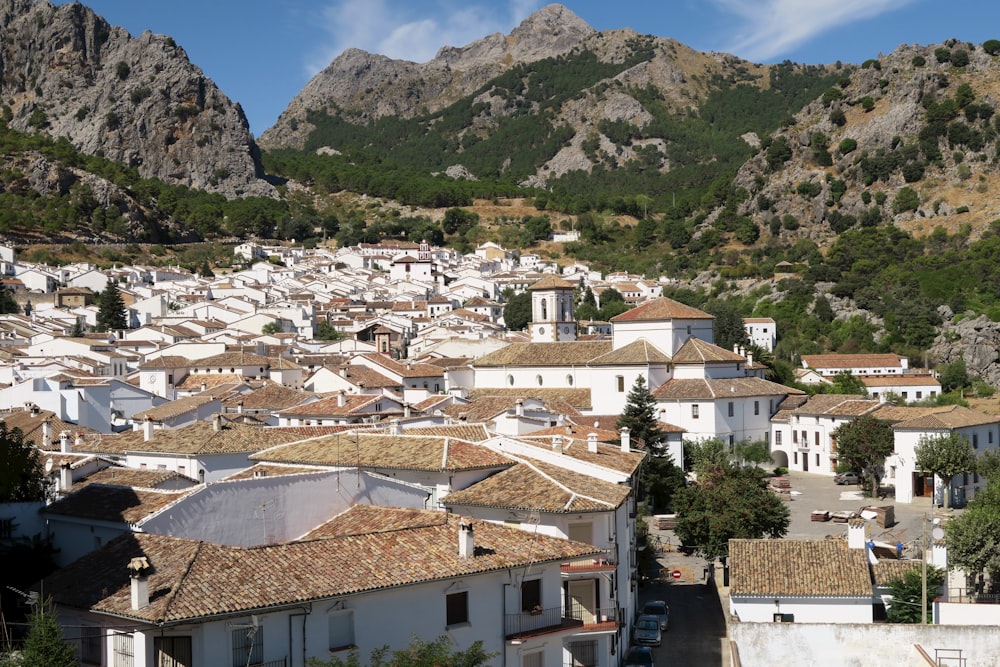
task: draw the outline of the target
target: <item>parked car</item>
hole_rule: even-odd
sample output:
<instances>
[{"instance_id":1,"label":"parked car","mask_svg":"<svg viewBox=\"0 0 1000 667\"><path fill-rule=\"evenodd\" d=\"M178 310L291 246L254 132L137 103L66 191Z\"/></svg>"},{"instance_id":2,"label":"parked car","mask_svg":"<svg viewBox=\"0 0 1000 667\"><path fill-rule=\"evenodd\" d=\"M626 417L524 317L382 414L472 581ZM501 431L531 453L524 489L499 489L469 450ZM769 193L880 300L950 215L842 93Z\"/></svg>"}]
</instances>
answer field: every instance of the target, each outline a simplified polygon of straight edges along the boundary
<instances>
[{"instance_id":1,"label":"parked car","mask_svg":"<svg viewBox=\"0 0 1000 667\"><path fill-rule=\"evenodd\" d=\"M633 636L633 643L637 645L650 646L660 646L662 638L658 617L650 615L640 615L635 622Z\"/></svg>"},{"instance_id":2,"label":"parked car","mask_svg":"<svg viewBox=\"0 0 1000 667\"><path fill-rule=\"evenodd\" d=\"M661 631L667 631L669 622L669 608L663 600L653 600L645 603L640 613L642 615L650 615L657 618Z\"/></svg>"},{"instance_id":3,"label":"parked car","mask_svg":"<svg viewBox=\"0 0 1000 667\"><path fill-rule=\"evenodd\" d=\"M834 482L839 485L852 484L860 484L860 478L858 474L854 472L845 472L843 473L839 473L834 476Z\"/></svg>"},{"instance_id":4,"label":"parked car","mask_svg":"<svg viewBox=\"0 0 1000 667\"><path fill-rule=\"evenodd\" d=\"M623 667L653 667L654 663L653 658L652 649L645 646L632 646L626 656Z\"/></svg>"}]
</instances>

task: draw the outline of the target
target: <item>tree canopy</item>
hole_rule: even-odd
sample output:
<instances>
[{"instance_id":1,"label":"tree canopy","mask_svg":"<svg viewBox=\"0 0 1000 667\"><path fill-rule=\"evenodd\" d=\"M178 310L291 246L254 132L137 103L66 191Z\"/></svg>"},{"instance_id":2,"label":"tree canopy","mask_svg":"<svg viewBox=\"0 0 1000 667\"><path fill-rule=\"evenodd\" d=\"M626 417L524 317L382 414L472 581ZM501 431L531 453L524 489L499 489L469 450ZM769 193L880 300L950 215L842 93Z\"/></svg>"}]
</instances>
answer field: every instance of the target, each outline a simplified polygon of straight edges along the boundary
<instances>
[{"instance_id":1,"label":"tree canopy","mask_svg":"<svg viewBox=\"0 0 1000 667\"><path fill-rule=\"evenodd\" d=\"M29 631L22 650L20 663L20 667L74 667L78 664L75 648L64 640L61 629L57 622L56 615L48 602L41 603L31 617Z\"/></svg>"},{"instance_id":2,"label":"tree canopy","mask_svg":"<svg viewBox=\"0 0 1000 667\"><path fill-rule=\"evenodd\" d=\"M922 436L915 448L915 464L917 469L932 473L944 483L943 501L946 509L950 508L951 480L960 473L974 471L976 464L976 453L969 443L960 433L952 432L932 437Z\"/></svg>"},{"instance_id":3,"label":"tree canopy","mask_svg":"<svg viewBox=\"0 0 1000 667\"><path fill-rule=\"evenodd\" d=\"M921 599L923 595L923 579L921 567L915 567L904 572L902 576L889 581L889 591L892 597L887 609L887 621L894 623L920 623L922 618L921 607ZM945 579L945 571L928 565L927 570L927 599L922 602L928 613L928 618L932 617L932 602L936 596L932 592L940 589Z\"/></svg>"},{"instance_id":4,"label":"tree canopy","mask_svg":"<svg viewBox=\"0 0 1000 667\"><path fill-rule=\"evenodd\" d=\"M9 429L6 423L0 421L0 502L20 502L44 500L46 490L45 477L39 462L39 452L31 441L25 441L22 431L18 428Z\"/></svg>"},{"instance_id":5,"label":"tree canopy","mask_svg":"<svg viewBox=\"0 0 1000 667\"><path fill-rule=\"evenodd\" d=\"M109 280L105 289L101 293L98 299L98 310L95 329L100 332L120 330L128 328L128 322L124 302L115 280Z\"/></svg>"},{"instance_id":6,"label":"tree canopy","mask_svg":"<svg viewBox=\"0 0 1000 667\"><path fill-rule=\"evenodd\" d=\"M894 435L891 426L886 422L877 419L870 415L863 415L836 428L832 433L836 437L838 458L841 468L845 464L852 470L861 472L867 482L871 484L872 498L877 496L886 458L894 451Z\"/></svg>"},{"instance_id":7,"label":"tree canopy","mask_svg":"<svg viewBox=\"0 0 1000 667\"><path fill-rule=\"evenodd\" d=\"M616 423L616 428L621 429L627 427L630 431L630 437L641 440L647 449L655 453L660 453L662 447L661 440L666 436L658 420L657 402L647 388L644 376L638 375L628 394L623 412Z\"/></svg>"},{"instance_id":8,"label":"tree canopy","mask_svg":"<svg viewBox=\"0 0 1000 667\"><path fill-rule=\"evenodd\" d=\"M777 538L785 536L790 523L790 510L779 497L767 489L761 471L757 468L740 467L728 469L721 466L707 466L696 485L678 489L674 496L674 508L678 515L676 533L685 547L695 550L709 559L728 557L728 540L735 538L759 539L764 537Z\"/></svg>"},{"instance_id":9,"label":"tree canopy","mask_svg":"<svg viewBox=\"0 0 1000 667\"><path fill-rule=\"evenodd\" d=\"M531 320L532 315L531 308L531 296L529 292L525 291L518 294L509 296L503 310L504 322L508 331L516 331L523 330Z\"/></svg>"},{"instance_id":10,"label":"tree canopy","mask_svg":"<svg viewBox=\"0 0 1000 667\"><path fill-rule=\"evenodd\" d=\"M964 512L946 524L949 564L965 569L972 577L981 579L985 572L993 581L1000 572L1000 483L991 480L986 488L979 491L969 503Z\"/></svg>"}]
</instances>

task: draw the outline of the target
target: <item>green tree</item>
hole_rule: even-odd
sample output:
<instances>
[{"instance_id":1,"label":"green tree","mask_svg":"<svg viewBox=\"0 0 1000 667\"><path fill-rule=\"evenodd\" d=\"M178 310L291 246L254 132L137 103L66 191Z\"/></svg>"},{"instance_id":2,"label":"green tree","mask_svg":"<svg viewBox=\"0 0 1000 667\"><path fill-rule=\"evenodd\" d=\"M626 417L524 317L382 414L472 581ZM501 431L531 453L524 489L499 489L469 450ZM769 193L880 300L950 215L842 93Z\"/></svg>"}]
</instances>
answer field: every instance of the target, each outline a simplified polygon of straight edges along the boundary
<instances>
[{"instance_id":1,"label":"green tree","mask_svg":"<svg viewBox=\"0 0 1000 667\"><path fill-rule=\"evenodd\" d=\"M21 310L12 293L6 289L0 289L0 313L4 314L15 313L20 313Z\"/></svg>"},{"instance_id":2,"label":"green tree","mask_svg":"<svg viewBox=\"0 0 1000 667\"><path fill-rule=\"evenodd\" d=\"M975 465L975 470L980 476L984 477L991 483L996 482L1000 483L1000 451L993 449L985 449L978 454Z\"/></svg>"},{"instance_id":3,"label":"green tree","mask_svg":"<svg viewBox=\"0 0 1000 667\"><path fill-rule=\"evenodd\" d=\"M851 470L859 471L871 485L871 498L877 497L885 460L894 450L894 435L891 426L886 422L877 419L870 415L863 415L836 428L832 433L836 437L839 461L847 464Z\"/></svg>"},{"instance_id":4,"label":"green tree","mask_svg":"<svg viewBox=\"0 0 1000 667\"><path fill-rule=\"evenodd\" d=\"M830 393L845 394L854 394L864 396L868 394L867 387L860 378L845 370L840 372L834 377Z\"/></svg>"},{"instance_id":5,"label":"green tree","mask_svg":"<svg viewBox=\"0 0 1000 667\"><path fill-rule=\"evenodd\" d=\"M101 292L98 298L98 310L95 330L101 332L119 330L128 328L124 302L115 280L110 280L105 290Z\"/></svg>"},{"instance_id":6,"label":"green tree","mask_svg":"<svg viewBox=\"0 0 1000 667\"><path fill-rule=\"evenodd\" d=\"M995 55L1000 53L1000 40L991 39L983 42L982 46L985 52L991 55Z\"/></svg>"},{"instance_id":7,"label":"green tree","mask_svg":"<svg viewBox=\"0 0 1000 667\"><path fill-rule=\"evenodd\" d=\"M932 473L944 483L943 499L945 508L950 509L951 481L957 474L974 471L976 464L976 454L969 442L959 433L952 432L931 437L922 436L915 448L915 464L917 469Z\"/></svg>"},{"instance_id":8,"label":"green tree","mask_svg":"<svg viewBox=\"0 0 1000 667\"><path fill-rule=\"evenodd\" d=\"M718 300L706 305L706 311L714 316L714 341L716 345L727 350L731 350L737 345L745 347L749 345L749 337L744 327L742 314L734 301L726 300Z\"/></svg>"},{"instance_id":9,"label":"green tree","mask_svg":"<svg viewBox=\"0 0 1000 667\"><path fill-rule=\"evenodd\" d=\"M523 330L531 320L532 314L531 310L532 306L530 293L526 291L515 295L509 295L503 310L503 314L505 325L508 331L516 331Z\"/></svg>"},{"instance_id":10,"label":"green tree","mask_svg":"<svg viewBox=\"0 0 1000 667\"><path fill-rule=\"evenodd\" d=\"M699 477L716 468L728 469L730 465L730 453L725 443L719 437L700 440L690 441L684 440L685 464L685 469L694 471Z\"/></svg>"},{"instance_id":11,"label":"green tree","mask_svg":"<svg viewBox=\"0 0 1000 667\"><path fill-rule=\"evenodd\" d=\"M23 432L18 428L8 429L6 422L0 422L0 503L37 501L44 500L46 489L45 477L39 462L39 452L31 441L25 442Z\"/></svg>"},{"instance_id":12,"label":"green tree","mask_svg":"<svg viewBox=\"0 0 1000 667\"><path fill-rule=\"evenodd\" d=\"M667 511L671 506L673 497L677 490L685 486L685 478L683 470L675 464L672 457L667 453L659 454L651 453L643 466L640 480L643 488L648 495L651 509L653 513Z\"/></svg>"},{"instance_id":13,"label":"green tree","mask_svg":"<svg viewBox=\"0 0 1000 667\"><path fill-rule=\"evenodd\" d=\"M1000 483L992 480L985 489L980 490L970 502L964 512L947 523L946 528L949 565L962 568L980 582L985 574L995 581L1000 572Z\"/></svg>"},{"instance_id":14,"label":"green tree","mask_svg":"<svg viewBox=\"0 0 1000 667\"><path fill-rule=\"evenodd\" d=\"M30 626L21 655L20 667L74 667L78 664L75 648L64 640L54 612L49 601L44 601L31 615Z\"/></svg>"},{"instance_id":15,"label":"green tree","mask_svg":"<svg viewBox=\"0 0 1000 667\"><path fill-rule=\"evenodd\" d=\"M466 650L457 650L453 648L454 640L447 635L443 635L432 641L424 640L414 635L408 647L393 651L387 646L373 650L364 666L369 667L481 667L498 655L484 650L482 640L477 640ZM307 663L308 667L362 667L358 651L354 648L345 660L335 656L329 661L312 658Z\"/></svg>"},{"instance_id":16,"label":"green tree","mask_svg":"<svg viewBox=\"0 0 1000 667\"><path fill-rule=\"evenodd\" d=\"M914 567L903 573L902 577L898 577L889 581L889 591L892 597L887 610L887 620L892 623L920 623L922 618L923 576L921 567ZM928 613L927 617L932 618L932 603L935 596L929 592L940 589L945 579L945 571L928 565L926 582L928 594L927 599L923 601Z\"/></svg>"},{"instance_id":17,"label":"green tree","mask_svg":"<svg viewBox=\"0 0 1000 667\"><path fill-rule=\"evenodd\" d=\"M280 322L276 321L272 321L263 325L262 330L262 334L267 335L271 335L278 334L283 332L283 328Z\"/></svg>"},{"instance_id":18,"label":"green tree","mask_svg":"<svg viewBox=\"0 0 1000 667\"><path fill-rule=\"evenodd\" d=\"M970 382L964 358L959 358L953 362L945 364L938 368L940 382L944 393L948 393L960 390L965 387L969 386Z\"/></svg>"},{"instance_id":19,"label":"green tree","mask_svg":"<svg viewBox=\"0 0 1000 667\"><path fill-rule=\"evenodd\" d=\"M678 489L674 497L674 508L678 515L676 533L685 547L695 550L710 560L728 556L728 540L735 538L758 539L766 537L781 538L786 534L790 521L790 510L777 495L768 490L760 469L741 467L730 470L717 466L706 469L696 485Z\"/></svg>"},{"instance_id":20,"label":"green tree","mask_svg":"<svg viewBox=\"0 0 1000 667\"><path fill-rule=\"evenodd\" d=\"M345 335L326 322L319 322L316 327L314 333L314 339L319 340L336 341L344 339Z\"/></svg>"},{"instance_id":21,"label":"green tree","mask_svg":"<svg viewBox=\"0 0 1000 667\"><path fill-rule=\"evenodd\" d=\"M898 192L893 202L893 212L898 213L908 211L916 211L919 207L920 203L919 196L912 188L907 187L903 187Z\"/></svg>"},{"instance_id":22,"label":"green tree","mask_svg":"<svg viewBox=\"0 0 1000 667\"><path fill-rule=\"evenodd\" d=\"M622 413L616 423L616 429L629 428L631 437L641 440L649 451L655 453L660 453L662 449L662 440L665 436L659 421L656 400L648 390L644 377L639 374L634 382L626 398L626 404Z\"/></svg>"}]
</instances>

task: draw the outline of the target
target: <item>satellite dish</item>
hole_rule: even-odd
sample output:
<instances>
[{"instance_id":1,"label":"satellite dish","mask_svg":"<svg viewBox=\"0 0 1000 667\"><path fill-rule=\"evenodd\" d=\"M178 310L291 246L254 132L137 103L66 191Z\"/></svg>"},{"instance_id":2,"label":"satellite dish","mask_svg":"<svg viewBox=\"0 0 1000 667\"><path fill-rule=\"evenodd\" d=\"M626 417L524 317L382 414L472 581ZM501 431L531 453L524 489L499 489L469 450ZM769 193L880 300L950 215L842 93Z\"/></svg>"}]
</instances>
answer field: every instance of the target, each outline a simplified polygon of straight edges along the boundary
<instances>
[{"instance_id":1,"label":"satellite dish","mask_svg":"<svg viewBox=\"0 0 1000 667\"><path fill-rule=\"evenodd\" d=\"M49 457L46 461L44 468L46 473L46 474L51 473L54 464L53 463L53 459Z\"/></svg>"},{"instance_id":2,"label":"satellite dish","mask_svg":"<svg viewBox=\"0 0 1000 667\"><path fill-rule=\"evenodd\" d=\"M932 530L931 536L932 534L933 539L938 540L945 538L945 530L939 526L935 526Z\"/></svg>"}]
</instances>

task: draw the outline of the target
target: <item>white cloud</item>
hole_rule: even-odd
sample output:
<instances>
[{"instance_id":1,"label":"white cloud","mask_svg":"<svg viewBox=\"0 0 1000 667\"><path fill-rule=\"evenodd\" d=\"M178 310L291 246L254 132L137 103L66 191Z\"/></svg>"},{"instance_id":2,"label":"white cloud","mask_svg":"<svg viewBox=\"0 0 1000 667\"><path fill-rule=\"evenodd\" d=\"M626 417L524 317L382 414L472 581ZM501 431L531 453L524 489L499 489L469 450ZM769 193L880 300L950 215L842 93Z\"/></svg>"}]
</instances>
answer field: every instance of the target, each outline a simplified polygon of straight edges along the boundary
<instances>
[{"instance_id":1,"label":"white cloud","mask_svg":"<svg viewBox=\"0 0 1000 667\"><path fill-rule=\"evenodd\" d=\"M494 32L507 33L528 15L540 7L540 0L508 0L501 2L448 0L414 3L403 0L335 0L321 9L316 17L330 37L330 42L311 56L306 64L307 75L311 76L320 71L347 48L353 47L399 59L422 62L432 59L441 46L462 46Z\"/></svg>"},{"instance_id":2,"label":"white cloud","mask_svg":"<svg viewBox=\"0 0 1000 667\"><path fill-rule=\"evenodd\" d=\"M900 9L916 0L711 0L716 6L739 19L740 25L728 39L729 44L723 50L748 60L759 61L769 60L787 53L823 32Z\"/></svg>"}]
</instances>

